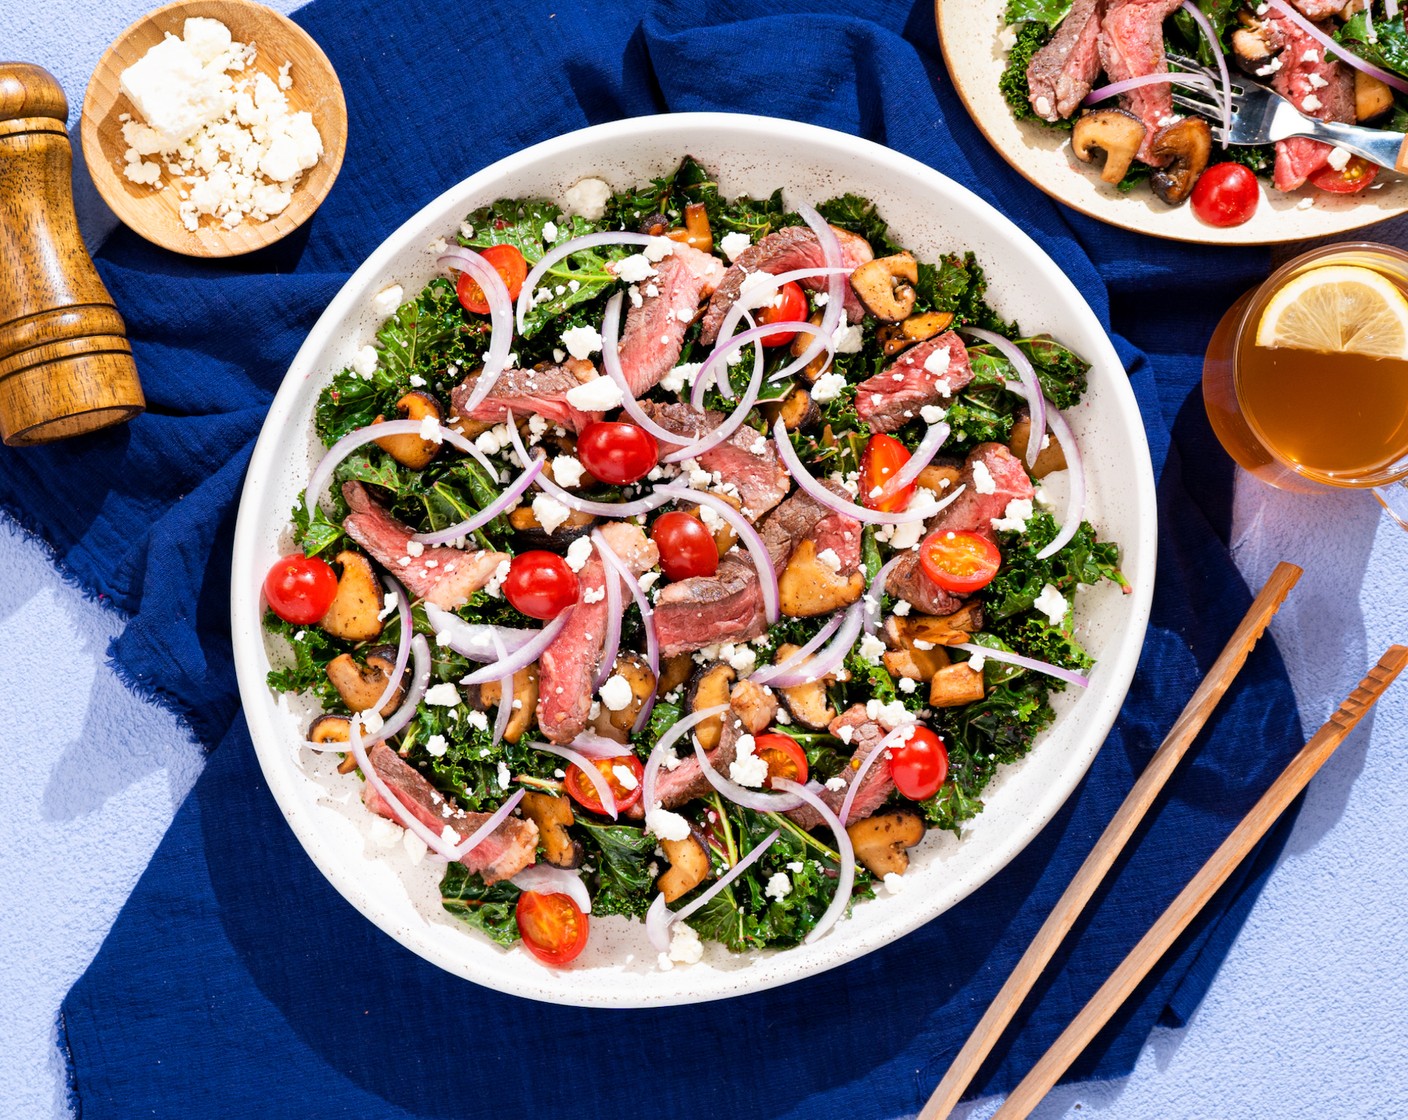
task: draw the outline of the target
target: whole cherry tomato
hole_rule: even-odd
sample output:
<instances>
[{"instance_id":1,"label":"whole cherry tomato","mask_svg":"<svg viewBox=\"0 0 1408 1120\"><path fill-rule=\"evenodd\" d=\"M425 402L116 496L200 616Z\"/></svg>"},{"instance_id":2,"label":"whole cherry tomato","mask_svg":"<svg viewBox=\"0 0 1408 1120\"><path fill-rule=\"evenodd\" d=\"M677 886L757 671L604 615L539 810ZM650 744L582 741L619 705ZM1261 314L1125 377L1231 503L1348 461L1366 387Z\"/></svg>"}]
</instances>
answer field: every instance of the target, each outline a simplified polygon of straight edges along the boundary
<instances>
[{"instance_id":1,"label":"whole cherry tomato","mask_svg":"<svg viewBox=\"0 0 1408 1120\"><path fill-rule=\"evenodd\" d=\"M578 577L563 557L543 550L535 550L522 553L514 557L503 585L504 594L514 608L525 615L542 620L553 619L577 602L579 587Z\"/></svg>"},{"instance_id":2,"label":"whole cherry tomato","mask_svg":"<svg viewBox=\"0 0 1408 1120\"><path fill-rule=\"evenodd\" d=\"M778 778L786 779L802 784L806 783L808 776L808 762L805 754L796 740L786 734L770 732L755 736L754 754L768 765L768 775L764 784L769 788L773 788L773 781Z\"/></svg>"},{"instance_id":3,"label":"whole cherry tomato","mask_svg":"<svg viewBox=\"0 0 1408 1120\"><path fill-rule=\"evenodd\" d=\"M589 919L568 895L559 893L547 894L530 891L520 893L515 912L516 921L525 946L540 960L555 967L566 965L580 954L587 942L589 934Z\"/></svg>"},{"instance_id":4,"label":"whole cherry tomato","mask_svg":"<svg viewBox=\"0 0 1408 1120\"><path fill-rule=\"evenodd\" d=\"M795 282L788 282L781 287L771 303L759 310L756 317L759 325L766 325L781 322L805 321L808 313L807 299L801 287ZM763 347L776 347L788 344L796 337L796 332L780 332L761 338Z\"/></svg>"},{"instance_id":5,"label":"whole cherry tomato","mask_svg":"<svg viewBox=\"0 0 1408 1120\"><path fill-rule=\"evenodd\" d=\"M507 287L510 300L517 300L528 272L526 262L521 252L514 246L507 244L497 244L477 251L481 257L497 271ZM460 303L468 312L484 315L491 313L486 295L479 284L469 272L462 272L457 280L456 291Z\"/></svg>"},{"instance_id":6,"label":"whole cherry tomato","mask_svg":"<svg viewBox=\"0 0 1408 1120\"><path fill-rule=\"evenodd\" d=\"M626 422L593 421L587 424L578 437L577 457L590 474L607 484L622 485L638 481L659 463L658 444L652 435L635 424Z\"/></svg>"},{"instance_id":7,"label":"whole cherry tomato","mask_svg":"<svg viewBox=\"0 0 1408 1120\"><path fill-rule=\"evenodd\" d=\"M1318 189L1333 193L1355 193L1362 190L1372 183L1377 174L1379 166L1359 156L1352 156L1342 169L1337 170L1328 164L1308 177L1309 183Z\"/></svg>"},{"instance_id":8,"label":"whole cherry tomato","mask_svg":"<svg viewBox=\"0 0 1408 1120\"><path fill-rule=\"evenodd\" d=\"M911 737L888 750L891 774L899 793L912 800L921 800L933 796L944 783L948 767L948 753L943 740L931 730L922 726L916 726Z\"/></svg>"},{"instance_id":9,"label":"whole cherry tomato","mask_svg":"<svg viewBox=\"0 0 1408 1120\"><path fill-rule=\"evenodd\" d=\"M607 783L615 800L618 813L628 810L638 802L642 795L642 779L644 767L635 755L622 755L615 757L592 760L597 770ZM564 785L570 796L584 808L594 813L605 813L605 807L595 787L580 766L573 764L568 768ZM625 769L632 775L628 781L616 772L618 766Z\"/></svg>"},{"instance_id":10,"label":"whole cherry tomato","mask_svg":"<svg viewBox=\"0 0 1408 1120\"><path fill-rule=\"evenodd\" d=\"M886 486L912 456L900 441L887 434L873 434L867 443L862 455L860 473L860 494L863 507L891 513L905 509L916 491L916 484L910 484L891 493Z\"/></svg>"},{"instance_id":11,"label":"whole cherry tomato","mask_svg":"<svg viewBox=\"0 0 1408 1120\"><path fill-rule=\"evenodd\" d=\"M308 625L318 622L328 611L336 595L338 583L337 576L326 562L316 557L310 558L299 552L280 558L270 569L264 582L264 593L270 607L279 618L297 625Z\"/></svg>"},{"instance_id":12,"label":"whole cherry tomato","mask_svg":"<svg viewBox=\"0 0 1408 1120\"><path fill-rule=\"evenodd\" d=\"M650 535L660 551L660 566L668 579L676 581L698 576L712 576L718 568L718 554L715 539L699 518L683 511L670 511L657 518L651 528Z\"/></svg>"},{"instance_id":13,"label":"whole cherry tomato","mask_svg":"<svg viewBox=\"0 0 1408 1120\"><path fill-rule=\"evenodd\" d=\"M969 594L987 585L996 575L1001 564L1001 554L996 544L988 538L975 532L938 529L920 544L920 564L925 575L942 589L954 594Z\"/></svg>"},{"instance_id":14,"label":"whole cherry tomato","mask_svg":"<svg viewBox=\"0 0 1408 1120\"><path fill-rule=\"evenodd\" d=\"M1247 167L1239 163L1225 162L1208 167L1198 179L1191 196L1191 205L1196 216L1202 221L1213 226L1228 227L1242 224L1252 217L1259 202L1260 190L1254 173Z\"/></svg>"}]
</instances>

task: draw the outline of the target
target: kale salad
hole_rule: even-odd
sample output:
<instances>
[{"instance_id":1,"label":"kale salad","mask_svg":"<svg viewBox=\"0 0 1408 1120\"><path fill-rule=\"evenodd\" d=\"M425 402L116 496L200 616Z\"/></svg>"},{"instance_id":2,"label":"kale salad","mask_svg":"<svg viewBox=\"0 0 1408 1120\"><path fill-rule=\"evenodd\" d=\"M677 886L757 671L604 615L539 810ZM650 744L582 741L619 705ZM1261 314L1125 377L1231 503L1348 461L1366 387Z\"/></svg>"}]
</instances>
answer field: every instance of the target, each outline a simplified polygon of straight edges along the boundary
<instances>
[{"instance_id":1,"label":"kale salad","mask_svg":"<svg viewBox=\"0 0 1408 1120\"><path fill-rule=\"evenodd\" d=\"M697 961L710 940L737 952L822 938L854 902L901 889L910 854L931 828L961 834L999 768L1022 758L1053 719L1052 692L1086 685L1093 661L1077 639L1075 590L1109 580L1125 588L1117 548L1085 522L1081 454L1063 416L1085 393L1088 364L1053 337L1029 337L986 302L984 273L970 253L921 261L894 240L880 211L867 199L724 198L708 169L687 156L672 174L625 191L584 179L556 199L506 199L469 213L440 252L441 272L418 292L381 292L382 328L321 391L313 423L327 451L291 516L294 547L266 576L266 630L288 648L267 680L273 691L311 696L321 708L303 745L342 756L341 772L357 772L377 837L441 864L444 909L501 945L521 944L547 966L567 966L584 948L593 916L641 918L662 969ZM1068 498L1049 504L1042 480L1063 472Z\"/></svg>"}]
</instances>

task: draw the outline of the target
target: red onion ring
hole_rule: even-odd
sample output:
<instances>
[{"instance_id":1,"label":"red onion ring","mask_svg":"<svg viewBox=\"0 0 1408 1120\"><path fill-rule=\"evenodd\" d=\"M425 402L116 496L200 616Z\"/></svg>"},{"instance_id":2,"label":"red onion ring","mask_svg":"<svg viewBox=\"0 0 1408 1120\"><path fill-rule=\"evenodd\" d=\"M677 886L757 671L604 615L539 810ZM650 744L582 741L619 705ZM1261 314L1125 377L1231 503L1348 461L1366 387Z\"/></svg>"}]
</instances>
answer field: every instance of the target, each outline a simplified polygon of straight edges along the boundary
<instances>
[{"instance_id":1,"label":"red onion ring","mask_svg":"<svg viewBox=\"0 0 1408 1120\"><path fill-rule=\"evenodd\" d=\"M838 813L839 824L845 827L858 790L868 770L874 762L896 739L900 738L905 730L913 727L914 723L905 723L886 734L866 756L861 763L848 787Z\"/></svg>"},{"instance_id":2,"label":"red onion ring","mask_svg":"<svg viewBox=\"0 0 1408 1120\"><path fill-rule=\"evenodd\" d=\"M754 373L738 405L732 413L715 428L688 445L663 457L663 461L674 463L697 457L724 442L742 425L756 400L761 387L762 364L755 362ZM715 349L707 359L697 375L697 380L707 378L717 362L728 353L752 341L780 333L797 332L819 334L820 328L804 322L779 322L756 327L735 336Z\"/></svg>"},{"instance_id":3,"label":"red onion ring","mask_svg":"<svg viewBox=\"0 0 1408 1120\"><path fill-rule=\"evenodd\" d=\"M624 744L597 733L591 729L587 729L574 738L570 746L585 757L594 760L620 758L628 748Z\"/></svg>"},{"instance_id":4,"label":"red onion ring","mask_svg":"<svg viewBox=\"0 0 1408 1120\"><path fill-rule=\"evenodd\" d=\"M827 292L828 298L821 324L821 334L813 337L813 341L803 353L782 372L790 373L803 368L825 347L829 349L843 314L846 279L833 271L829 276ZM838 269L844 272L840 242L834 229L807 203L798 203L797 212L816 235L823 254L824 266L829 269Z\"/></svg>"},{"instance_id":5,"label":"red onion ring","mask_svg":"<svg viewBox=\"0 0 1408 1120\"><path fill-rule=\"evenodd\" d=\"M664 428L648 416L638 403L621 367L619 351L620 311L623 300L623 293L617 292L611 296L606 305L601 331L602 349L602 366L606 374L619 389L622 399L622 408L633 421L659 441L674 446L682 446L688 443L690 438Z\"/></svg>"},{"instance_id":6,"label":"red onion ring","mask_svg":"<svg viewBox=\"0 0 1408 1120\"><path fill-rule=\"evenodd\" d=\"M572 899L584 914L591 913L591 899L588 890L577 872L535 864L523 869L508 880L522 890L542 894L563 894Z\"/></svg>"},{"instance_id":7,"label":"red onion ring","mask_svg":"<svg viewBox=\"0 0 1408 1120\"><path fill-rule=\"evenodd\" d=\"M768 684L779 675L793 671L803 664L839 627L846 616L844 612L835 614L809 641L781 662L764 666L750 674L749 679L758 684Z\"/></svg>"},{"instance_id":8,"label":"red onion ring","mask_svg":"<svg viewBox=\"0 0 1408 1120\"><path fill-rule=\"evenodd\" d=\"M1084 513L1086 482L1084 464L1074 435L1065 419L1055 407L1047 409L1047 422L1066 455L1068 474L1068 496L1061 529L1052 541L1037 553L1037 559L1046 559L1062 548L1078 532Z\"/></svg>"},{"instance_id":9,"label":"red onion ring","mask_svg":"<svg viewBox=\"0 0 1408 1120\"><path fill-rule=\"evenodd\" d=\"M466 685L482 684L488 681L500 679L506 673L514 673L536 660L561 631L572 614L574 608L569 608L544 626L531 640L497 663L492 663L461 678L460 683Z\"/></svg>"},{"instance_id":10,"label":"red onion ring","mask_svg":"<svg viewBox=\"0 0 1408 1120\"><path fill-rule=\"evenodd\" d=\"M760 812L784 812L799 807L802 802L798 797L757 792L734 782L717 771L710 762L698 739L695 735L692 740L696 758L706 779L718 792L731 801L744 807Z\"/></svg>"},{"instance_id":11,"label":"red onion ring","mask_svg":"<svg viewBox=\"0 0 1408 1120\"><path fill-rule=\"evenodd\" d=\"M872 635L877 633L880 625L884 590L887 577L895 566L903 557L903 552L886 562L877 573L862 601L865 603L865 633Z\"/></svg>"},{"instance_id":12,"label":"red onion ring","mask_svg":"<svg viewBox=\"0 0 1408 1120\"><path fill-rule=\"evenodd\" d=\"M1204 36L1215 59L1220 77L1224 135L1221 146L1226 149L1231 129L1232 103L1232 94L1225 56L1217 35L1206 15L1192 0L1184 0L1182 6L1198 25Z\"/></svg>"},{"instance_id":13,"label":"red onion ring","mask_svg":"<svg viewBox=\"0 0 1408 1120\"><path fill-rule=\"evenodd\" d=\"M784 465L799 487L828 508L867 524L897 524L925 521L950 504L966 487L960 486L934 507L920 510L910 509L892 512L873 510L838 497L808 472L792 445L783 421L780 416L774 428L775 442Z\"/></svg>"},{"instance_id":14,"label":"red onion ring","mask_svg":"<svg viewBox=\"0 0 1408 1120\"><path fill-rule=\"evenodd\" d=\"M781 829L775 829L764 840L742 857L711 887L688 905L673 914L673 921L683 921L699 910L761 858L780 835Z\"/></svg>"},{"instance_id":15,"label":"red onion ring","mask_svg":"<svg viewBox=\"0 0 1408 1120\"><path fill-rule=\"evenodd\" d=\"M602 555L603 578L606 598L607 617L606 622L607 628L600 662L593 681L593 687L599 690L613 673L621 638L623 615L621 600L621 584L618 573ZM591 537L600 554L603 547L599 530L593 530Z\"/></svg>"},{"instance_id":16,"label":"red onion ring","mask_svg":"<svg viewBox=\"0 0 1408 1120\"><path fill-rule=\"evenodd\" d=\"M472 392L461 408L466 417L486 398L508 361L513 337L513 303L503 278L481 255L465 247L453 247L438 258L437 265L441 267L454 266L471 275L483 291L491 315L491 335L489 348Z\"/></svg>"},{"instance_id":17,"label":"red onion ring","mask_svg":"<svg viewBox=\"0 0 1408 1120\"><path fill-rule=\"evenodd\" d=\"M385 436L410 435L421 435L425 421L409 420L394 420L371 424L352 431L334 443L315 467L305 490L305 505L311 517L317 502L338 464L354 450ZM458 433L435 422L438 433L443 441L475 458L488 472L495 483L500 481L498 472L478 448Z\"/></svg>"},{"instance_id":18,"label":"red onion ring","mask_svg":"<svg viewBox=\"0 0 1408 1120\"><path fill-rule=\"evenodd\" d=\"M993 346L1012 364L1025 390L1031 416L1031 430L1045 433L1046 401L1032 363L1016 345L1001 335L980 328L965 326L962 331ZM1028 468L1033 467L1040 452L1040 440L1029 440L1025 458Z\"/></svg>"},{"instance_id":19,"label":"red onion ring","mask_svg":"<svg viewBox=\"0 0 1408 1120\"><path fill-rule=\"evenodd\" d=\"M1399 10L1397 0L1385 0L1386 14L1388 19L1396 18ZM1366 24L1370 18L1366 13ZM1364 10L1368 12L1368 7Z\"/></svg>"},{"instance_id":20,"label":"red onion ring","mask_svg":"<svg viewBox=\"0 0 1408 1120\"><path fill-rule=\"evenodd\" d=\"M1049 675L1084 688L1089 686L1089 678L1079 673L1061 667L1004 650L991 648L970 643L961 643L952 647L993 660L1010 664Z\"/></svg>"},{"instance_id":21,"label":"red onion ring","mask_svg":"<svg viewBox=\"0 0 1408 1120\"><path fill-rule=\"evenodd\" d=\"M649 245L654 239L649 235L617 231L605 231L585 235L568 241L546 252L525 278L516 306L516 323L519 334L525 330L527 313L533 304L532 297L540 279L557 262L579 251L606 245Z\"/></svg>"},{"instance_id":22,"label":"red onion ring","mask_svg":"<svg viewBox=\"0 0 1408 1120\"><path fill-rule=\"evenodd\" d=\"M839 858L839 876L836 890L831 903L814 928L803 940L809 945L825 934L844 912L850 900L854 881L855 865L854 851L850 838L840 820L827 804L804 786L785 778L776 778L773 786L795 793L818 812L835 834Z\"/></svg>"},{"instance_id":23,"label":"red onion ring","mask_svg":"<svg viewBox=\"0 0 1408 1120\"><path fill-rule=\"evenodd\" d=\"M401 705L391 717L383 722L382 726L370 741L374 744L389 738L398 733L410 722L428 686L432 665L428 643L423 635L414 635L411 640L411 650L415 659L415 666L411 684Z\"/></svg>"},{"instance_id":24,"label":"red onion ring","mask_svg":"<svg viewBox=\"0 0 1408 1120\"><path fill-rule=\"evenodd\" d=\"M1299 27L1303 31L1321 44L1324 49L1333 51L1337 58L1353 68L1379 80L1401 92L1408 93L1408 81L1358 57L1328 36L1283 0L1269 0L1270 7Z\"/></svg>"},{"instance_id":25,"label":"red onion ring","mask_svg":"<svg viewBox=\"0 0 1408 1120\"><path fill-rule=\"evenodd\" d=\"M729 710L730 704L721 704L698 711L672 725L658 740L647 759L642 780L642 805L647 813L657 807L655 792L656 779L666 753L676 741L704 720Z\"/></svg>"},{"instance_id":26,"label":"red onion ring","mask_svg":"<svg viewBox=\"0 0 1408 1120\"><path fill-rule=\"evenodd\" d=\"M668 952L670 945L669 927L674 917L667 904L663 893L658 893L647 911L645 922L647 937L653 948L662 953Z\"/></svg>"},{"instance_id":27,"label":"red onion ring","mask_svg":"<svg viewBox=\"0 0 1408 1120\"><path fill-rule=\"evenodd\" d=\"M442 635L447 639L442 643L469 659L480 662L490 662L497 656L493 651L495 636L503 644L506 651L513 652L534 639L541 631L524 628L501 627L467 622L452 612L428 602L423 604L428 621L437 633L437 641Z\"/></svg>"},{"instance_id":28,"label":"red onion ring","mask_svg":"<svg viewBox=\"0 0 1408 1120\"><path fill-rule=\"evenodd\" d=\"M572 748L536 741L529 744L533 749L558 756L577 766L594 788L606 814L615 820L618 815L615 798L608 782L591 760ZM614 757L626 757L626 748L622 747Z\"/></svg>"},{"instance_id":29,"label":"red onion ring","mask_svg":"<svg viewBox=\"0 0 1408 1120\"><path fill-rule=\"evenodd\" d=\"M405 589L390 576L383 576L383 583L388 593L396 596L399 628L398 648L394 669L381 695L371 709L379 713L381 709L392 697L403 677L408 662L411 645L413 627L409 603Z\"/></svg>"},{"instance_id":30,"label":"red onion ring","mask_svg":"<svg viewBox=\"0 0 1408 1120\"><path fill-rule=\"evenodd\" d=\"M646 658L656 683L642 705L632 728L633 732L638 732L646 725L657 698L660 669L659 647L651 605L636 576L610 547L599 530L594 530L593 535L599 550L608 567L615 569L630 593L640 612L646 640Z\"/></svg>"},{"instance_id":31,"label":"red onion ring","mask_svg":"<svg viewBox=\"0 0 1408 1120\"><path fill-rule=\"evenodd\" d=\"M734 393L729 374L729 363L721 362L716 365L713 380L721 396L728 400L734 400ZM703 397L707 383L700 377L696 377L691 395L691 404L698 410L703 410ZM762 343L756 339L753 344L754 358L753 372L749 377L759 377L765 360ZM747 323L747 329L754 329L757 324L752 314L746 308L742 313L742 319ZM694 405L696 397L700 403Z\"/></svg>"},{"instance_id":32,"label":"red onion ring","mask_svg":"<svg viewBox=\"0 0 1408 1120\"><path fill-rule=\"evenodd\" d=\"M1163 83L1187 86L1215 94L1214 83L1206 75L1180 72L1159 72L1124 79L1093 90L1083 100L1082 105L1090 106L1109 98L1142 86Z\"/></svg>"},{"instance_id":33,"label":"red onion ring","mask_svg":"<svg viewBox=\"0 0 1408 1120\"><path fill-rule=\"evenodd\" d=\"M492 743L496 745L502 740L509 724L514 698L514 673L510 672L499 679L500 697L493 733ZM494 645L496 655L500 664L508 655L501 639L491 632L491 639Z\"/></svg>"},{"instance_id":34,"label":"red onion ring","mask_svg":"<svg viewBox=\"0 0 1408 1120\"><path fill-rule=\"evenodd\" d=\"M951 426L942 420L929 426L924 436L907 461L893 477L882 484L880 500L884 500L889 495L902 490L915 480L924 468L928 466L947 439L951 432Z\"/></svg>"},{"instance_id":35,"label":"red onion ring","mask_svg":"<svg viewBox=\"0 0 1408 1120\"><path fill-rule=\"evenodd\" d=\"M656 487L654 494L682 503L698 503L709 507L731 525L752 557L759 580L766 620L769 625L775 624L780 616L780 597L777 572L765 543L753 524L730 504L709 493L680 487L660 485Z\"/></svg>"},{"instance_id":36,"label":"red onion ring","mask_svg":"<svg viewBox=\"0 0 1408 1120\"><path fill-rule=\"evenodd\" d=\"M630 502L618 503L596 502L580 498L563 489L541 472L534 480L534 485L570 509L591 514L619 519L646 513L664 503L665 499L659 499L652 493ZM525 469L531 460L514 422L513 412L509 411L507 426L515 452Z\"/></svg>"},{"instance_id":37,"label":"red onion ring","mask_svg":"<svg viewBox=\"0 0 1408 1120\"><path fill-rule=\"evenodd\" d=\"M478 829L453 849L454 860L459 861L496 830L524 798L526 791L521 788L513 793Z\"/></svg>"},{"instance_id":38,"label":"red onion ring","mask_svg":"<svg viewBox=\"0 0 1408 1120\"><path fill-rule=\"evenodd\" d=\"M463 521L434 532L413 534L411 539L429 545L446 545L474 531L493 520L518 502L544 468L546 459L540 458L534 460L512 485L482 510Z\"/></svg>"},{"instance_id":39,"label":"red onion ring","mask_svg":"<svg viewBox=\"0 0 1408 1120\"><path fill-rule=\"evenodd\" d=\"M825 677L840 667L858 639L862 629L864 604L859 600L846 609L842 624L833 642L825 649L810 659L803 668L775 674L771 679L772 685L784 688L807 684Z\"/></svg>"}]
</instances>

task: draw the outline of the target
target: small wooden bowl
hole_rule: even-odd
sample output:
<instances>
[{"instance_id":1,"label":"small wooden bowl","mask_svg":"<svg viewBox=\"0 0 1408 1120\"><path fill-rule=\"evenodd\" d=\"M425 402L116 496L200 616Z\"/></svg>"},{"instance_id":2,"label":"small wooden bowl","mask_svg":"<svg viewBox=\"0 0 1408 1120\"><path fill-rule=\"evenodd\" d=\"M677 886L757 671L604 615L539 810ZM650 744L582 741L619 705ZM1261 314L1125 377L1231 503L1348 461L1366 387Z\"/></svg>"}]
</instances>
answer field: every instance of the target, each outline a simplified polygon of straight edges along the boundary
<instances>
[{"instance_id":1,"label":"small wooden bowl","mask_svg":"<svg viewBox=\"0 0 1408 1120\"><path fill-rule=\"evenodd\" d=\"M102 57L88 86L82 111L81 136L87 167L100 194L122 222L150 242L183 254L204 257L227 257L251 252L281 239L308 219L325 198L341 168L347 140L347 112L340 83L326 55L303 29L272 9L249 0L178 0L158 9L128 27ZM179 216L179 192L163 168L164 189L132 182L123 175L125 149L119 116L128 112L138 119L134 106L118 86L121 73L170 32L180 37L186 18L211 17L227 25L235 41L256 44L257 56L253 69L277 80L280 65L290 61L293 85L286 93L291 111L309 110L323 141L323 156L301 178L286 209L263 223L249 218L226 230L218 219L203 214L198 231L187 231Z\"/></svg>"}]
</instances>

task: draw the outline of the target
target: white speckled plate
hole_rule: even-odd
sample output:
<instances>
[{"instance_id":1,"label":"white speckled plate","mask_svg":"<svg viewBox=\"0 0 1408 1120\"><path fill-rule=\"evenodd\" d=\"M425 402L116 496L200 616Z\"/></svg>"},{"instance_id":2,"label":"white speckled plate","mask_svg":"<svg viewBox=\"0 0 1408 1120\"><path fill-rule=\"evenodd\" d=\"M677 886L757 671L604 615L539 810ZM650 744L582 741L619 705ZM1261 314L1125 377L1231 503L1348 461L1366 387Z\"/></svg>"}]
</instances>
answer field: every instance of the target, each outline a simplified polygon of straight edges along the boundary
<instances>
[{"instance_id":1,"label":"white speckled plate","mask_svg":"<svg viewBox=\"0 0 1408 1120\"><path fill-rule=\"evenodd\" d=\"M1261 245L1336 235L1382 221L1408 211L1408 179L1382 168L1373 187L1359 195L1331 195L1307 186L1289 195L1275 190L1266 180L1258 178L1262 196L1255 215L1244 225L1222 229L1200 222L1188 204L1169 208L1142 185L1126 194L1099 179L1098 168L1081 163L1071 152L1068 133L1029 121L1017 122L999 91L999 80L1006 67L1006 53L998 41L1008 0L934 0L938 32L949 76L975 123L998 152L1021 175L1055 200L1108 224L1166 239L1210 244Z\"/></svg>"},{"instance_id":2,"label":"white speckled plate","mask_svg":"<svg viewBox=\"0 0 1408 1120\"><path fill-rule=\"evenodd\" d=\"M1006 864L1050 819L1084 773L1117 715L1135 668L1150 610L1155 566L1156 510L1150 458L1136 403L1111 343L1075 287L1027 235L972 193L927 167L861 139L793 122L722 114L682 114L624 121L575 132L511 156L454 186L405 223L365 261L326 310L299 351L270 410L246 479L236 533L232 604L235 656L245 713L268 785L301 843L332 884L371 921L409 948L455 975L510 993L554 1002L620 1007L694 1002L734 996L795 980L841 964L902 936L958 902ZM287 514L320 451L310 421L319 389L376 330L371 297L393 282L415 292L435 274L433 240L451 235L468 210L503 196L559 196L583 175L601 176L619 189L670 171L687 152L715 171L725 193L763 195L781 185L789 198L817 202L850 190L876 199L898 240L929 260L948 250L972 249L988 273L993 303L1033 332L1051 331L1093 363L1088 397L1069 417L1086 453L1092 498L1088 514L1102 534L1122 543L1134 594L1123 597L1111 586L1082 593L1078 606L1083 641L1099 659L1090 689L1058 696L1059 719L1023 763L1006 769L986 795L987 808L960 839L932 832L918 851L901 893L865 902L816 945L739 955L711 945L701 963L660 972L641 925L619 918L595 920L590 945L572 968L554 972L519 948L507 952L445 914L438 903L436 870L426 860L414 866L402 848L380 849L358 799L358 780L333 774L331 762L299 748L310 713L265 687L272 655L260 626L262 576L289 544Z\"/></svg>"}]
</instances>

